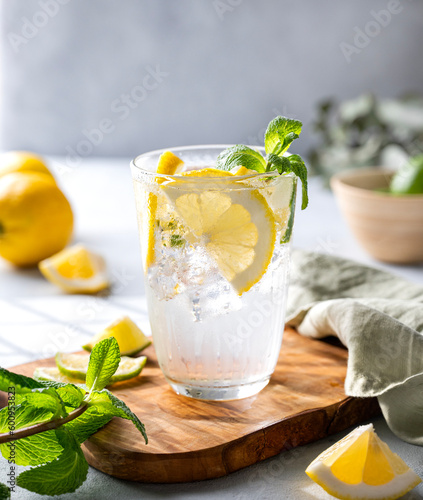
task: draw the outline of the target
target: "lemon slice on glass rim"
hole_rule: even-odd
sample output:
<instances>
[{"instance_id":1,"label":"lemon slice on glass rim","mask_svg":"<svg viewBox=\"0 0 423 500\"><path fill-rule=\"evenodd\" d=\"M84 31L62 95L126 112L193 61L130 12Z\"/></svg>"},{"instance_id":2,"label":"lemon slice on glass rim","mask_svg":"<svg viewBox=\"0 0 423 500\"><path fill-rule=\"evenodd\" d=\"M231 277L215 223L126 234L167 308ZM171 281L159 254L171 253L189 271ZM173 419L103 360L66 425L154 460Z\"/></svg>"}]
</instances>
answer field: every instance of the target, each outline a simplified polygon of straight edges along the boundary
<instances>
[{"instance_id":1,"label":"lemon slice on glass rim","mask_svg":"<svg viewBox=\"0 0 423 500\"><path fill-rule=\"evenodd\" d=\"M48 280L68 293L95 293L109 287L110 284L108 278L104 259L100 256L88 250L82 245L78 244L67 248L49 258L44 260L39 263L39 268L41 272Z\"/></svg>"},{"instance_id":2,"label":"lemon slice on glass rim","mask_svg":"<svg viewBox=\"0 0 423 500\"><path fill-rule=\"evenodd\" d=\"M160 186L190 232L186 237L191 244L198 244L204 247L219 269L222 275L228 280L239 295L247 291L261 279L270 264L276 240L276 232L274 215L265 199L258 190L231 182L232 173L207 167L201 170L192 170L181 174L185 179L180 181L176 179L164 183ZM228 177L228 183L217 181L218 177ZM193 183L185 182L186 177L193 177ZM201 178L201 182L195 183L196 178Z\"/></svg>"},{"instance_id":3,"label":"lemon slice on glass rim","mask_svg":"<svg viewBox=\"0 0 423 500\"><path fill-rule=\"evenodd\" d=\"M421 480L407 465L399 456L391 451L386 443L381 440L374 431L373 424L358 427L342 439L319 455L306 469L306 474L330 494L340 499L359 500L369 500L376 499L393 500L399 498L419 484Z\"/></svg>"}]
</instances>

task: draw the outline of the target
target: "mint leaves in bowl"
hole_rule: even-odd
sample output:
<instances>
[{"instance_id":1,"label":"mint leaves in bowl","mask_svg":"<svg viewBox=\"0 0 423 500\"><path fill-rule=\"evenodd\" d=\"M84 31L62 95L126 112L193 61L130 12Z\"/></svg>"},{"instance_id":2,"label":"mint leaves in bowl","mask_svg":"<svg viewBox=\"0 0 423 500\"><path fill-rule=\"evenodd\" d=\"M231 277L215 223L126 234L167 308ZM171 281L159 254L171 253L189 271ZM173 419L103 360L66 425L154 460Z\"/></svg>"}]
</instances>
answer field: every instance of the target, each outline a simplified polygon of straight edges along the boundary
<instances>
[{"instance_id":1,"label":"mint leaves in bowl","mask_svg":"<svg viewBox=\"0 0 423 500\"><path fill-rule=\"evenodd\" d=\"M397 173L379 168L360 169L360 168L339 173L331 178L331 185L342 213L351 231L364 249L377 260L400 264L407 264L423 262L423 193L416 192L420 177L415 175Z\"/></svg>"},{"instance_id":2,"label":"mint leaves in bowl","mask_svg":"<svg viewBox=\"0 0 423 500\"><path fill-rule=\"evenodd\" d=\"M403 166L398 170L392 178L390 183L389 190L392 194L402 195L423 194L423 154L413 157Z\"/></svg>"}]
</instances>

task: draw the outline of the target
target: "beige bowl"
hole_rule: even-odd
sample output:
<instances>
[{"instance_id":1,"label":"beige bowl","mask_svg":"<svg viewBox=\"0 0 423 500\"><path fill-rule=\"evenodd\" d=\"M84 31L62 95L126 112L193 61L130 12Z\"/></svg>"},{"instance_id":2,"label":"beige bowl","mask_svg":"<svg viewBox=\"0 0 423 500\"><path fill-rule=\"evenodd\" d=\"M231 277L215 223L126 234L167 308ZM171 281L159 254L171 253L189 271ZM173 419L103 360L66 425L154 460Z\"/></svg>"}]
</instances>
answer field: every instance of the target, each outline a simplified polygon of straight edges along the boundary
<instances>
[{"instance_id":1,"label":"beige bowl","mask_svg":"<svg viewBox=\"0 0 423 500\"><path fill-rule=\"evenodd\" d=\"M393 172L377 168L349 170L335 175L331 180L331 186L335 194L341 210L351 230L366 251L377 259L382 261L401 264L423 262L423 195L415 195L395 196L388 193L374 191L375 189L388 187L392 176Z\"/></svg>"}]
</instances>

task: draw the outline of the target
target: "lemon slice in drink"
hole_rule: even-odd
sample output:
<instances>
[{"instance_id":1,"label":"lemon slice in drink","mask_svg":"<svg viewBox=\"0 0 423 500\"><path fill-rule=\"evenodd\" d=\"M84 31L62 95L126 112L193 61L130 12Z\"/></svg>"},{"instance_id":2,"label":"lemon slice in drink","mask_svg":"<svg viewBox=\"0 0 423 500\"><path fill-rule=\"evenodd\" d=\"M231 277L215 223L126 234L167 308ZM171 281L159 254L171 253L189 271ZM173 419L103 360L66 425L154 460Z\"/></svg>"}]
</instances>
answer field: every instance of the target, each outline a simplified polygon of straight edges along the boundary
<instances>
[{"instance_id":1,"label":"lemon slice in drink","mask_svg":"<svg viewBox=\"0 0 423 500\"><path fill-rule=\"evenodd\" d=\"M69 377L61 373L57 367L39 367L34 370L33 378L38 381L53 381L66 383L79 384L83 383L83 381L79 379Z\"/></svg>"},{"instance_id":2,"label":"lemon slice in drink","mask_svg":"<svg viewBox=\"0 0 423 500\"><path fill-rule=\"evenodd\" d=\"M57 353L55 358L58 369L64 375L71 378L81 380L85 382L89 360L89 356L85 354L73 354L61 353ZM130 379L140 374L148 359L144 356L134 358L122 356L117 370L110 380L110 384L116 382Z\"/></svg>"},{"instance_id":3,"label":"lemon slice in drink","mask_svg":"<svg viewBox=\"0 0 423 500\"><path fill-rule=\"evenodd\" d=\"M208 178L213 177L230 177L234 176L230 172L217 169L210 167L197 170L192 170L186 171L181 173L180 176L185 177L199 177L204 178L204 177Z\"/></svg>"},{"instance_id":4,"label":"lemon slice in drink","mask_svg":"<svg viewBox=\"0 0 423 500\"><path fill-rule=\"evenodd\" d=\"M145 218L146 224L142 233L145 234L141 242L142 248L142 253L144 260L144 271L147 272L148 268L154 263L156 258L155 253L155 239L156 219L158 199L156 194L152 193L148 193L147 205L148 217ZM166 151L160 156L157 168L157 173L165 175L174 175L182 170L184 162L170 151ZM158 177L155 181L159 184L163 183L163 178Z\"/></svg>"},{"instance_id":5,"label":"lemon slice in drink","mask_svg":"<svg viewBox=\"0 0 423 500\"><path fill-rule=\"evenodd\" d=\"M230 172L235 176L243 176L247 175L256 174L257 172L253 170L247 168L243 166L238 167L237 165L237 167L233 167Z\"/></svg>"},{"instance_id":6,"label":"lemon slice in drink","mask_svg":"<svg viewBox=\"0 0 423 500\"><path fill-rule=\"evenodd\" d=\"M117 320L104 329L104 330L96 335L82 348L90 352L96 343L113 336L117 341L119 346L120 352L122 356L133 356L151 344L151 341L131 319L127 315Z\"/></svg>"},{"instance_id":7,"label":"lemon slice in drink","mask_svg":"<svg viewBox=\"0 0 423 500\"><path fill-rule=\"evenodd\" d=\"M38 267L42 273L49 281L70 293L95 293L108 287L109 283L106 270L106 265L104 259L100 256L90 251L81 245L76 245L65 249L51 257L40 262Z\"/></svg>"},{"instance_id":8,"label":"lemon slice in drink","mask_svg":"<svg viewBox=\"0 0 423 500\"><path fill-rule=\"evenodd\" d=\"M383 499L387 500L399 498L419 484L421 480L407 465L401 458L390 450L387 444L380 440L374 430L373 425L369 424L357 428L345 437L322 453L310 464L306 470L307 475L330 494L341 499L360 500Z\"/></svg>"},{"instance_id":9,"label":"lemon slice in drink","mask_svg":"<svg viewBox=\"0 0 423 500\"><path fill-rule=\"evenodd\" d=\"M216 263L221 273L232 285L239 295L251 289L261 278L266 271L271 260L275 244L276 233L274 216L265 199L257 189L249 189L231 182L232 173L209 168L196 171L184 172L184 176L211 178L210 183L206 179L199 185L173 180L161 186L191 234L187 237L191 244L201 244ZM213 178L228 177L228 183L214 183Z\"/></svg>"}]
</instances>

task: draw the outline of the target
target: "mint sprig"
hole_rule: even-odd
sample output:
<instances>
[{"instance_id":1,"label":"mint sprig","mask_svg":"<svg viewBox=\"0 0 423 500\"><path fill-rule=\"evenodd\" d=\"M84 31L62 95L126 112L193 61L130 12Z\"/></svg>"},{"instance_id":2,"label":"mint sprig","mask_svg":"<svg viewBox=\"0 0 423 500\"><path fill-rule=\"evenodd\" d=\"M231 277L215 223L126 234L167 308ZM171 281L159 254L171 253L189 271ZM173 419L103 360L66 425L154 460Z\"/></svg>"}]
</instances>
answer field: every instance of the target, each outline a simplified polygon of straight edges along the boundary
<instances>
[{"instance_id":1,"label":"mint sprig","mask_svg":"<svg viewBox=\"0 0 423 500\"><path fill-rule=\"evenodd\" d=\"M105 425L114 417L118 417L131 420L147 442L147 437L144 426L138 418L124 403L105 388L118 367L120 359L118 344L113 337L102 341L96 345L91 354L87 375L87 385L78 387L72 384L38 381L0 368L0 390L15 391L14 422L15 429L13 436L9 432L9 410L7 406L0 411L0 452L6 460L10 460L10 449L6 442L13 440L15 453L14 463L34 467L18 475L17 482L19 486L40 494L57 495L74 491L85 481L88 465L80 447L83 442ZM0 483L0 500L8 498L9 490L6 486Z\"/></svg>"},{"instance_id":2,"label":"mint sprig","mask_svg":"<svg viewBox=\"0 0 423 500\"><path fill-rule=\"evenodd\" d=\"M262 173L276 171L280 174L293 173L302 181L302 209L305 209L308 205L307 169L302 158L298 155L285 155L292 142L299 137L302 129L302 123L297 120L287 118L279 115L270 122L265 133L265 147L266 157L263 157L258 151L243 145L237 145L229 147L218 156L216 164L216 168L228 171L235 167L243 166L249 169Z\"/></svg>"}]
</instances>

